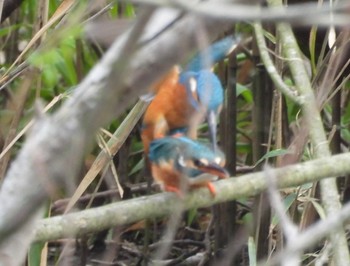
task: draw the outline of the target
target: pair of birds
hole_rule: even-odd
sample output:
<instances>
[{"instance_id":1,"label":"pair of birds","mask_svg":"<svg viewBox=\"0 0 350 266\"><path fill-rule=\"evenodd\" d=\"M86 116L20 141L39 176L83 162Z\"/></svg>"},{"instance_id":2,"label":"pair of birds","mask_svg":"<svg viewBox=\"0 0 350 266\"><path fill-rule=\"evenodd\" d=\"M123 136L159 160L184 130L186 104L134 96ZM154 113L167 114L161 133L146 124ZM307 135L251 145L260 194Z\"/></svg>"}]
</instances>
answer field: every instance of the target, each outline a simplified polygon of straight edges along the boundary
<instances>
[{"instance_id":1,"label":"pair of birds","mask_svg":"<svg viewBox=\"0 0 350 266\"><path fill-rule=\"evenodd\" d=\"M204 51L195 55L182 72L179 67L175 67L161 80L154 86L155 96L144 115L141 136L144 146L146 162L150 167L154 180L161 185L162 190L174 192L181 196L187 190L199 187L207 187L212 195L216 195L215 189L211 181L217 177L226 179L229 175L224 167L225 161L225 155L218 149L216 139L217 117L220 112L224 99L222 86L217 76L205 67L223 59L237 44L237 39L230 36L216 42ZM209 129L212 146L210 147L196 140L197 136L197 127L205 117L207 121Z\"/></svg>"}]
</instances>

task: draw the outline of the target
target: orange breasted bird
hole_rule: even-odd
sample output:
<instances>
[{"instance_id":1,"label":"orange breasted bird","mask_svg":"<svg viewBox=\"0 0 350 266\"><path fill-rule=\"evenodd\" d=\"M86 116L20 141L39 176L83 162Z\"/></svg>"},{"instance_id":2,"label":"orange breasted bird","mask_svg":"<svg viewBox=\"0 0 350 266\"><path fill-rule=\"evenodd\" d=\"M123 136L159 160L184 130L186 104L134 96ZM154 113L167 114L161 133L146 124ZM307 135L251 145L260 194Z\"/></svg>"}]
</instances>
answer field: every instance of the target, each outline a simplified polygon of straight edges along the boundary
<instances>
[{"instance_id":1,"label":"orange breasted bird","mask_svg":"<svg viewBox=\"0 0 350 266\"><path fill-rule=\"evenodd\" d=\"M210 71L205 69L203 54L208 54L210 61L216 62L224 58L229 51L237 44L237 39L231 37L227 37L215 43L203 52L196 55L189 63L186 67L186 71L180 72L179 67L174 67L166 77L156 84L155 92L158 92L150 104L144 116L141 135L145 150L145 154L148 154L149 146L150 142L154 139L166 136L169 132L180 128L188 131L188 135L192 138L196 138L197 127L202 118L207 117L211 138L215 149L216 147L216 118L221 108L224 99L222 86L217 76ZM193 119L199 113L199 119ZM191 124L193 126L188 128Z\"/></svg>"},{"instance_id":2,"label":"orange breasted bird","mask_svg":"<svg viewBox=\"0 0 350 266\"><path fill-rule=\"evenodd\" d=\"M157 93L144 114L141 132L141 137L143 142L145 155L148 155L149 147L152 140L166 136L170 130L187 126L189 122L189 118L194 109L186 102L182 99L187 99L187 92L184 86L178 83L180 71L178 67L174 67L168 75L158 85L155 89Z\"/></svg>"},{"instance_id":3,"label":"orange breasted bird","mask_svg":"<svg viewBox=\"0 0 350 266\"><path fill-rule=\"evenodd\" d=\"M201 142L194 140L184 136L174 137L169 137L159 138L151 142L150 147L149 157L151 165L152 174L156 182L161 185L161 188L165 191L175 192L182 197L184 190L202 187L207 187L214 197L216 194L215 188L211 182L217 177L221 178L225 178L229 177L227 170L223 167L225 163L225 156L219 149L213 150Z\"/></svg>"}]
</instances>

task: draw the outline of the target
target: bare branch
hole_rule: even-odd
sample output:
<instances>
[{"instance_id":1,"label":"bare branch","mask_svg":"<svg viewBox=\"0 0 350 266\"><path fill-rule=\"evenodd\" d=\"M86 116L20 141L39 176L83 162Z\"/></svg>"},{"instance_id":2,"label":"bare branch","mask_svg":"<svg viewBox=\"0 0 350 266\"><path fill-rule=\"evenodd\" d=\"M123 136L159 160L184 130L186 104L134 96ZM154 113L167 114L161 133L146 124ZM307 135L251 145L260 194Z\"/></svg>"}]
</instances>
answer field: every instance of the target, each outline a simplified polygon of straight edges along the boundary
<instances>
[{"instance_id":1,"label":"bare branch","mask_svg":"<svg viewBox=\"0 0 350 266\"><path fill-rule=\"evenodd\" d=\"M306 230L300 233L297 238L287 244L283 251L278 254L272 258L270 265L279 265L280 261L288 254L292 254L299 253L306 249L318 245L319 241L343 228L345 222L349 221L350 217L350 203L348 203L339 211L328 217L324 220L320 220Z\"/></svg>"},{"instance_id":2,"label":"bare branch","mask_svg":"<svg viewBox=\"0 0 350 266\"><path fill-rule=\"evenodd\" d=\"M278 218L279 218L281 227L282 228L287 241L287 243L295 241L298 237L298 227L293 224L291 220L286 213L282 201L281 197L278 192L276 184L277 178L271 168L267 164L264 170L266 174L266 178L268 183L268 194L271 205L275 211ZM294 266L300 264L300 255L302 254L296 253L291 253L286 254L281 261L281 265L286 266Z\"/></svg>"},{"instance_id":3,"label":"bare branch","mask_svg":"<svg viewBox=\"0 0 350 266\"><path fill-rule=\"evenodd\" d=\"M159 7L174 7L209 18L218 18L231 21L249 21L253 22L257 21L274 22L289 22L295 25L318 25L327 27L330 25L349 25L348 15L346 11L349 5L346 1L339 1L334 4L332 8L327 4L320 6L316 3L307 3L291 5L287 7L278 6L272 7L262 7L259 5L260 1L256 1L257 5L231 3L235 1L227 1L223 0L214 2L215 1L203 1L199 4L195 4L191 1L183 0L164 1L162 0L131 0L135 3L146 4ZM330 12L334 12L334 16L331 20Z\"/></svg>"},{"instance_id":4,"label":"bare branch","mask_svg":"<svg viewBox=\"0 0 350 266\"><path fill-rule=\"evenodd\" d=\"M263 33L263 29L260 23L254 23L254 30L256 38L256 41L258 46L261 59L263 62L267 72L268 72L277 89L279 90L287 97L300 105L302 102L300 98L298 96L298 92L287 86L278 72L276 68L269 55Z\"/></svg>"},{"instance_id":5,"label":"bare branch","mask_svg":"<svg viewBox=\"0 0 350 266\"><path fill-rule=\"evenodd\" d=\"M160 193L155 195L128 200L78 212L46 219L40 221L36 230L35 237L35 241L47 241L67 237L72 237L91 232L98 231L115 226L132 223L140 220L170 215L173 211L172 205L177 196L172 193ZM187 196L184 201L184 205L186 209L205 207L218 203L259 194L267 188L266 172L257 172L259 173L247 174L240 177L223 180L214 183L217 193L214 199L207 189L200 189L195 191ZM332 175L343 175L350 172L350 153L346 153L327 158L323 158L306 162L301 164L283 167L276 169L271 169L271 173L276 176L277 183L276 184L278 188L284 188L296 186L310 182L316 181ZM350 217L350 212L348 212L346 217Z\"/></svg>"},{"instance_id":6,"label":"bare branch","mask_svg":"<svg viewBox=\"0 0 350 266\"><path fill-rule=\"evenodd\" d=\"M13 11L20 6L23 1L24 0L4 0L0 1L2 5L0 16L0 22L3 22L6 18L10 16Z\"/></svg>"}]
</instances>

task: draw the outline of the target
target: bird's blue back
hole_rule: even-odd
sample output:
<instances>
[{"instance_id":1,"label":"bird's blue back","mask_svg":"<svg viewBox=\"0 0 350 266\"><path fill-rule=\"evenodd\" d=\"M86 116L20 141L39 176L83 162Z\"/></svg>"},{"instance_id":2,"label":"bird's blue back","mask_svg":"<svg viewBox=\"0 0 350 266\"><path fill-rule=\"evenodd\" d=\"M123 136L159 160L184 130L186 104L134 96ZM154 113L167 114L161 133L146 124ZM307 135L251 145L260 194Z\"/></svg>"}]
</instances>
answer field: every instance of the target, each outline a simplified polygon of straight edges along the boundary
<instances>
[{"instance_id":1,"label":"bird's blue back","mask_svg":"<svg viewBox=\"0 0 350 266\"><path fill-rule=\"evenodd\" d=\"M181 136L183 137L166 137L157 139L151 142L150 147L149 158L151 162L155 163L159 163L162 161L176 160L179 156L183 156L184 160L193 160L206 159L210 162L214 162L218 158L224 159L224 154L219 150L215 152L211 150L208 146L198 141L195 141L187 137Z\"/></svg>"},{"instance_id":2,"label":"bird's blue back","mask_svg":"<svg viewBox=\"0 0 350 266\"><path fill-rule=\"evenodd\" d=\"M219 107L223 104L224 96L223 88L219 79L215 74L208 70L202 70L195 72L187 71L180 73L179 83L185 86L187 91L188 99L192 106L198 110L199 104L203 105L210 111L218 112ZM191 88L192 85L190 81L192 78L195 82L196 88ZM193 89L194 89L198 97L198 102L193 96Z\"/></svg>"},{"instance_id":3,"label":"bird's blue back","mask_svg":"<svg viewBox=\"0 0 350 266\"><path fill-rule=\"evenodd\" d=\"M185 67L185 71L198 71L210 68L214 64L221 60L227 55L228 55L233 48L237 45L240 40L239 37L228 36L216 42L203 51L197 53L190 61Z\"/></svg>"}]
</instances>

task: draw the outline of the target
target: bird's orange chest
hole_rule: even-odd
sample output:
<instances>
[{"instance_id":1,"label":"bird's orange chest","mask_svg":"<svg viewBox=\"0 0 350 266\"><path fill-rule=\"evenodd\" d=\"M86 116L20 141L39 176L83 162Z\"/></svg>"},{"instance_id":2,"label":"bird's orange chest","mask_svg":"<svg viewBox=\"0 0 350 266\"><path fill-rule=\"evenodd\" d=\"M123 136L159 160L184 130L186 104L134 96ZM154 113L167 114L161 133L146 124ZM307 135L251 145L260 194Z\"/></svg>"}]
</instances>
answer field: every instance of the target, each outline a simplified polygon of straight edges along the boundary
<instances>
[{"instance_id":1,"label":"bird's orange chest","mask_svg":"<svg viewBox=\"0 0 350 266\"><path fill-rule=\"evenodd\" d=\"M145 124L148 125L156 123L159 117L164 117L166 120L170 129L181 127L188 125L190 117L194 110L188 100L186 89L181 84L177 84L171 88L162 88L153 100L148 109L145 115L144 120Z\"/></svg>"},{"instance_id":2,"label":"bird's orange chest","mask_svg":"<svg viewBox=\"0 0 350 266\"><path fill-rule=\"evenodd\" d=\"M192 116L195 111L189 100L186 88L178 82L179 80L177 69L174 69L171 73L158 83L156 90L157 93L153 100L150 104L145 113L143 120L143 126L141 136L144 146L146 155L148 154L150 142L154 139L166 136L171 130L179 128L185 128L189 126Z\"/></svg>"},{"instance_id":3,"label":"bird's orange chest","mask_svg":"<svg viewBox=\"0 0 350 266\"><path fill-rule=\"evenodd\" d=\"M190 119L194 111L194 110L189 101L187 93L185 88L181 85L177 85L174 95L172 95L171 99L168 99L168 102L165 101L167 108L165 115L166 119L168 122L169 128L175 128L184 127L189 125Z\"/></svg>"}]
</instances>

